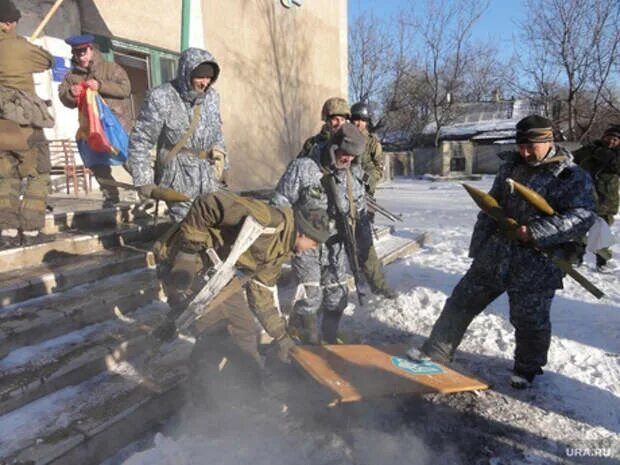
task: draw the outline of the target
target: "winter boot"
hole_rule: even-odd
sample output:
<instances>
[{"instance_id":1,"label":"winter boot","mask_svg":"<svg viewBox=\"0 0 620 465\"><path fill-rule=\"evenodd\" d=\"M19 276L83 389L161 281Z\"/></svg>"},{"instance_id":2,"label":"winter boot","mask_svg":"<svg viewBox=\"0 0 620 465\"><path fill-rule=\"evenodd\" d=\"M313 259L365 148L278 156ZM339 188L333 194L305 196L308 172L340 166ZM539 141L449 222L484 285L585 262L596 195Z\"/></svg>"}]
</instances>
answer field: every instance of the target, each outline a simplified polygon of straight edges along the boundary
<instances>
[{"instance_id":1,"label":"winter boot","mask_svg":"<svg viewBox=\"0 0 620 465\"><path fill-rule=\"evenodd\" d=\"M323 341L328 344L334 344L338 343L338 328L343 312L331 311L325 311L322 317L321 332Z\"/></svg>"},{"instance_id":2,"label":"winter boot","mask_svg":"<svg viewBox=\"0 0 620 465\"><path fill-rule=\"evenodd\" d=\"M519 370L515 368L513 371L510 382L512 387L516 389L525 389L531 386L535 377L538 375L542 375L543 373L542 368L534 371L527 371Z\"/></svg>"},{"instance_id":3,"label":"winter boot","mask_svg":"<svg viewBox=\"0 0 620 465\"><path fill-rule=\"evenodd\" d=\"M293 313L290 318L289 325L289 333L298 339L304 344L319 345L319 340L317 314L312 313Z\"/></svg>"}]
</instances>

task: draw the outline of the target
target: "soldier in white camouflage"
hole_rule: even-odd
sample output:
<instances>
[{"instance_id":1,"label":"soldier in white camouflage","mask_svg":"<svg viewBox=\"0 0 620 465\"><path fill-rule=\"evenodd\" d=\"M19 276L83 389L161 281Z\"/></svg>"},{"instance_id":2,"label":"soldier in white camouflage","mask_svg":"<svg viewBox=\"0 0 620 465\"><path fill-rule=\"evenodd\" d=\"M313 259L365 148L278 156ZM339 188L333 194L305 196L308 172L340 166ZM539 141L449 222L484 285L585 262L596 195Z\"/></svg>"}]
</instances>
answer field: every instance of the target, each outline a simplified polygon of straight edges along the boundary
<instances>
[{"instance_id":1,"label":"soldier in white camouflage","mask_svg":"<svg viewBox=\"0 0 620 465\"><path fill-rule=\"evenodd\" d=\"M276 206L310 207L327 209L329 215L333 220L339 213L355 219L356 224L367 219L365 196L361 167L351 164L352 160L363 152L366 137L348 121L326 142L315 144L308 155L292 161L278 183L272 202ZM298 282L298 286L290 324L303 342L316 344L323 340L328 343L335 343L337 339L337 329L348 300L345 247L334 226L330 238L319 248L302 253L293 258L293 268ZM332 202L325 189L333 176L338 192ZM321 316L321 329L319 333L318 321Z\"/></svg>"},{"instance_id":2,"label":"soldier in white camouflage","mask_svg":"<svg viewBox=\"0 0 620 465\"><path fill-rule=\"evenodd\" d=\"M571 153L553 143L553 131L549 120L536 114L523 119L516 124L518 152L506 152L499 155L505 161L500 167L490 192L503 208L504 213L521 225L510 238L489 215L481 212L474 228L469 251L473 263L447 300L441 314L435 323L430 336L419 351L415 347L409 350L410 357L428 356L435 361L447 363L451 360L471 321L502 293L507 292L510 305L510 321L515 328L515 340L514 365L511 386L522 389L528 387L546 364L551 337L550 308L556 289L562 288L563 271L536 248L568 260L575 249L575 243L580 241L595 221L595 206L591 176L574 163ZM546 215L510 189L507 178L512 178L543 196L555 211L555 215Z\"/></svg>"},{"instance_id":3,"label":"soldier in white camouflage","mask_svg":"<svg viewBox=\"0 0 620 465\"><path fill-rule=\"evenodd\" d=\"M179 61L177 78L153 89L147 96L129 139L129 163L135 185L141 188L141 194L148 198L155 185L171 188L193 199L200 195L217 190L226 170L229 166L223 137L219 105L219 94L213 87L220 73L219 65L208 51L196 48L189 48L182 53ZM182 221L192 202L169 204L170 215L174 221ZM157 145L157 157L154 172L148 152ZM174 155L176 145L182 145ZM196 124L190 132L193 120Z\"/></svg>"}]
</instances>

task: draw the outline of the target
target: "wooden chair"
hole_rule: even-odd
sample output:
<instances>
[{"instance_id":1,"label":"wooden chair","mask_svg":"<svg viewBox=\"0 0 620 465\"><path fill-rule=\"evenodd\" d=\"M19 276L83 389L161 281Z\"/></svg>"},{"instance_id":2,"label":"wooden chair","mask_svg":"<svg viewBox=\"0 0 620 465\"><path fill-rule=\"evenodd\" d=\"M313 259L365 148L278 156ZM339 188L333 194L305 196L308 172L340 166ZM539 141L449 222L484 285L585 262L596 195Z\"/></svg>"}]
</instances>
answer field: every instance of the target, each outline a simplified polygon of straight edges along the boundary
<instances>
[{"instance_id":1,"label":"wooden chair","mask_svg":"<svg viewBox=\"0 0 620 465\"><path fill-rule=\"evenodd\" d=\"M79 153L76 142L68 139L62 139L58 140L53 140L49 141L49 146L51 166L50 175L64 175L66 183L66 193L71 194L70 184L72 184L74 193L79 195L79 186L78 179L82 178L84 191L87 195L92 189L92 172L89 168L76 164L76 156L79 157Z\"/></svg>"}]
</instances>

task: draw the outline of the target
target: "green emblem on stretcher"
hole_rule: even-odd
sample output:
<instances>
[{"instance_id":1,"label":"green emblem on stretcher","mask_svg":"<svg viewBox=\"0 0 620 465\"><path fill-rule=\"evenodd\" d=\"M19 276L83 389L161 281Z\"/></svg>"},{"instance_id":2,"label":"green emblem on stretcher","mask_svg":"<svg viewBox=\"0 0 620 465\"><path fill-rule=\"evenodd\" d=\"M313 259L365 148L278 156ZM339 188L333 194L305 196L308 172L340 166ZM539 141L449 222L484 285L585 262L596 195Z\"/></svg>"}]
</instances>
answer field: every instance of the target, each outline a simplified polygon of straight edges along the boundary
<instances>
[{"instance_id":1,"label":"green emblem on stretcher","mask_svg":"<svg viewBox=\"0 0 620 465\"><path fill-rule=\"evenodd\" d=\"M396 356L392 356L391 359L393 365L397 367L414 375L425 375L438 374L443 373L444 370L438 365L430 360L418 361L414 361L401 358Z\"/></svg>"}]
</instances>

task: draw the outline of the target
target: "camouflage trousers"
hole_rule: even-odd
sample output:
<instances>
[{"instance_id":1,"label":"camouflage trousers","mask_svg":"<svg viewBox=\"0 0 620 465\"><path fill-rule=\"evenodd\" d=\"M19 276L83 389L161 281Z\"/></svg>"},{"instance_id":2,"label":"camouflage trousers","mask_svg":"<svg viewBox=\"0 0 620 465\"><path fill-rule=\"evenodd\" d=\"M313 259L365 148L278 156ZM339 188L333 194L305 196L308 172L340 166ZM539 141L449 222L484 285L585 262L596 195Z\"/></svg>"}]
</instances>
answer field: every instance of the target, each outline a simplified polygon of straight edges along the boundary
<instances>
[{"instance_id":1,"label":"camouflage trousers","mask_svg":"<svg viewBox=\"0 0 620 465\"><path fill-rule=\"evenodd\" d=\"M373 292L379 290L388 288L385 278L382 264L378 257L374 246L372 234L372 225L369 216L365 212L358 220L356 227L356 238L360 263L367 281L370 287Z\"/></svg>"},{"instance_id":2,"label":"camouflage trousers","mask_svg":"<svg viewBox=\"0 0 620 465\"><path fill-rule=\"evenodd\" d=\"M305 251L295 256L292 261L293 268L298 284L293 308L293 312L301 314L317 314L321 311L342 313L346 307L348 294L346 264L346 252L343 244L332 236L328 242L312 250Z\"/></svg>"},{"instance_id":3,"label":"camouflage trousers","mask_svg":"<svg viewBox=\"0 0 620 465\"><path fill-rule=\"evenodd\" d=\"M50 162L48 145L42 129L35 129L29 140L30 149L23 151L12 151L4 150L0 151L0 229L41 230L44 225L46 209L46 201L49 189L50 179Z\"/></svg>"},{"instance_id":4,"label":"camouflage trousers","mask_svg":"<svg viewBox=\"0 0 620 465\"><path fill-rule=\"evenodd\" d=\"M522 372L536 372L547 363L547 355L550 345L551 335L550 308L556 289L515 289L500 282L497 278L479 269L475 270L470 269L453 290L432 330L429 338L422 347L422 351L437 360L447 362L451 360L468 327L475 317L504 292L508 294L510 309L510 321L515 329L515 340L516 344L514 356L515 364L514 368Z\"/></svg>"}]
</instances>

